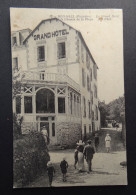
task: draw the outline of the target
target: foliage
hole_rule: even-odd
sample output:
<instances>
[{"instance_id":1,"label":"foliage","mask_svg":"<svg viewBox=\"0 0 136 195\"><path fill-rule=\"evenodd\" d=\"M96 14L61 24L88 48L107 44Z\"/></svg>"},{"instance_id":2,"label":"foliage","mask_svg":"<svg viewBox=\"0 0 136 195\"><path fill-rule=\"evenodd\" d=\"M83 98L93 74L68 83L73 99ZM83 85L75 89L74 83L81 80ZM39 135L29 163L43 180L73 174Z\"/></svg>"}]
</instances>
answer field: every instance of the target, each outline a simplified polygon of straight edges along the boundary
<instances>
[{"instance_id":1,"label":"foliage","mask_svg":"<svg viewBox=\"0 0 136 195\"><path fill-rule=\"evenodd\" d=\"M24 85L21 81L24 77L24 73L23 75L20 75L19 71L18 73L14 73L12 77L12 98L14 98L19 94L21 94L21 88L25 86Z\"/></svg>"},{"instance_id":2,"label":"foliage","mask_svg":"<svg viewBox=\"0 0 136 195\"><path fill-rule=\"evenodd\" d=\"M48 152L47 146L45 142L44 138L41 132L33 131L32 131L22 139L17 139L19 140L14 141L14 186L17 187L22 187L26 185L33 180L44 171L46 170L47 163L50 159Z\"/></svg>"},{"instance_id":3,"label":"foliage","mask_svg":"<svg viewBox=\"0 0 136 195\"><path fill-rule=\"evenodd\" d=\"M121 113L125 111L125 101L124 96L120 97L119 98L112 101L108 104L105 104L104 100L103 102L99 102L99 108L101 115L101 127L106 127L106 119L111 120L117 120L115 121L120 122L121 120Z\"/></svg>"},{"instance_id":4,"label":"foliage","mask_svg":"<svg viewBox=\"0 0 136 195\"><path fill-rule=\"evenodd\" d=\"M25 78L24 77L24 75L19 76L21 75L18 73L15 74L15 72L12 77L12 99L16 98L17 96L17 95L21 94L21 88L24 87L25 87L25 85L21 83L21 79ZM18 139L21 135L21 125L23 121L23 117L18 116L20 115L13 114L13 137L14 139Z\"/></svg>"},{"instance_id":5,"label":"foliage","mask_svg":"<svg viewBox=\"0 0 136 195\"><path fill-rule=\"evenodd\" d=\"M108 115L107 106L104 101L103 102L99 102L99 106L100 114L101 120L100 118L101 122L101 127L106 127L106 116Z\"/></svg>"},{"instance_id":6,"label":"foliage","mask_svg":"<svg viewBox=\"0 0 136 195\"><path fill-rule=\"evenodd\" d=\"M23 121L23 117L21 117L15 114L13 114L13 139L15 140L19 138L20 138L21 134L22 136L21 129L21 125Z\"/></svg>"},{"instance_id":7,"label":"foliage","mask_svg":"<svg viewBox=\"0 0 136 195\"><path fill-rule=\"evenodd\" d=\"M124 96L122 97L118 97L120 98L116 99L108 104L107 107L108 112L108 116L112 117L110 118L117 121L118 122L122 121L121 120L121 113L125 111L125 101Z\"/></svg>"}]
</instances>

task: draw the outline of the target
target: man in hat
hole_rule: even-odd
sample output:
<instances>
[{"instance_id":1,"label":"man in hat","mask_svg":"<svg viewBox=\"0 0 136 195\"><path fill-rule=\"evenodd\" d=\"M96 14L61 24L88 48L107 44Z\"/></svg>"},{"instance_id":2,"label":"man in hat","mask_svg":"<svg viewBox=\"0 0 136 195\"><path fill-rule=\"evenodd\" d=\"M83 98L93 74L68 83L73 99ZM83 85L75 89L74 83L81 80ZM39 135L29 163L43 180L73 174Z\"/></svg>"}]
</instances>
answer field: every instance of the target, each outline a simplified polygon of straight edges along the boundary
<instances>
[{"instance_id":1,"label":"man in hat","mask_svg":"<svg viewBox=\"0 0 136 195\"><path fill-rule=\"evenodd\" d=\"M89 174L92 170L92 162L93 156L95 152L94 147L92 145L92 141L90 140L87 141L88 145L86 146L85 147L83 153L87 162L88 166L88 172Z\"/></svg>"}]
</instances>

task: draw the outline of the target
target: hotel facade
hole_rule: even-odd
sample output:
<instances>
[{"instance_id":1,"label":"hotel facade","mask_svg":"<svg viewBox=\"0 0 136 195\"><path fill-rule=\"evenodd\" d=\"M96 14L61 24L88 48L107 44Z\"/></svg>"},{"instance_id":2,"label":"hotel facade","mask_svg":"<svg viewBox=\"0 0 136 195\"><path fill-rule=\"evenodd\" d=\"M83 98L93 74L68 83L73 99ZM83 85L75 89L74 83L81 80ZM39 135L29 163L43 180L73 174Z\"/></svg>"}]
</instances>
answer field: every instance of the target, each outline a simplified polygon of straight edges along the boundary
<instances>
[{"instance_id":1,"label":"hotel facade","mask_svg":"<svg viewBox=\"0 0 136 195\"><path fill-rule=\"evenodd\" d=\"M24 29L19 31L13 32L11 37L12 53L12 61L13 77L19 75L17 79L21 82L21 92L16 95L13 99L13 113L23 117L22 127L21 128L23 133L25 134L32 130L41 131L43 126L45 126L48 132L50 145L68 145L75 144L80 139L84 139L88 134L100 130L100 114L98 106L97 85L97 70L98 68L80 32L67 24L56 18L41 21L39 25L32 31L29 29Z\"/></svg>"}]
</instances>

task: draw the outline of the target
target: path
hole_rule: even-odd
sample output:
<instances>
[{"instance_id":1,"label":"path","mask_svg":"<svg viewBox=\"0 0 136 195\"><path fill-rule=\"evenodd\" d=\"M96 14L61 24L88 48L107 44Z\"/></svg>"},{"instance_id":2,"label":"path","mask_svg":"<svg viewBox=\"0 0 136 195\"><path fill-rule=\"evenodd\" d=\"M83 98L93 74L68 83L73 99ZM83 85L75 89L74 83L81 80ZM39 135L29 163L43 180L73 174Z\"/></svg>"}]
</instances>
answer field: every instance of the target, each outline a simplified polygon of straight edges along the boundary
<instances>
[{"instance_id":1,"label":"path","mask_svg":"<svg viewBox=\"0 0 136 195\"><path fill-rule=\"evenodd\" d=\"M65 186L85 186L92 185L90 186L99 185L127 185L127 172L126 168L122 168L119 163L126 160L126 153L123 146L121 142L120 132L118 131L107 129L103 129L100 133L100 146L101 148L98 153L95 153L92 163L94 164L92 166L93 172L89 174L86 172L80 173L76 170L75 170L73 165L74 163L74 159L73 155L74 151L72 148L72 150L54 151L50 152L51 161L52 161L55 167L56 171L56 173L54 177L53 184L54 187ZM60 168L59 166L60 162L65 155L67 161L68 161L69 166L67 176L67 182L63 182L61 173ZM106 134L106 133L110 133L110 134L112 138L112 152L110 153L106 153L105 148L104 141L103 141ZM47 176L46 174L34 182L32 183L30 187L44 187L48 186L47 181ZM85 170L87 170L87 165L85 160Z\"/></svg>"}]
</instances>

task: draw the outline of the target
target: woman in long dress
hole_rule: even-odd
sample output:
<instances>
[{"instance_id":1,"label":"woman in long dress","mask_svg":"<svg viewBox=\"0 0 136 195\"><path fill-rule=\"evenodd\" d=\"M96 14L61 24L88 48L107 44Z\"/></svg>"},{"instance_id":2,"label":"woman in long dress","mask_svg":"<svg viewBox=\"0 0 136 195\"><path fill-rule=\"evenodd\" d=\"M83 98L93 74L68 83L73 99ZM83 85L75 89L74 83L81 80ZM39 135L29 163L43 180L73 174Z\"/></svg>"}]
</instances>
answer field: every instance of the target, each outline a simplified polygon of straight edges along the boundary
<instances>
[{"instance_id":1,"label":"woman in long dress","mask_svg":"<svg viewBox=\"0 0 136 195\"><path fill-rule=\"evenodd\" d=\"M77 146L78 154L78 166L79 172L85 171L84 170L84 157L83 153L84 147L84 142L81 141L83 140L79 140L79 143L77 143L78 147Z\"/></svg>"},{"instance_id":2,"label":"woman in long dress","mask_svg":"<svg viewBox=\"0 0 136 195\"><path fill-rule=\"evenodd\" d=\"M108 153L109 151L110 153L111 145L111 138L108 133L105 138L105 145Z\"/></svg>"}]
</instances>

